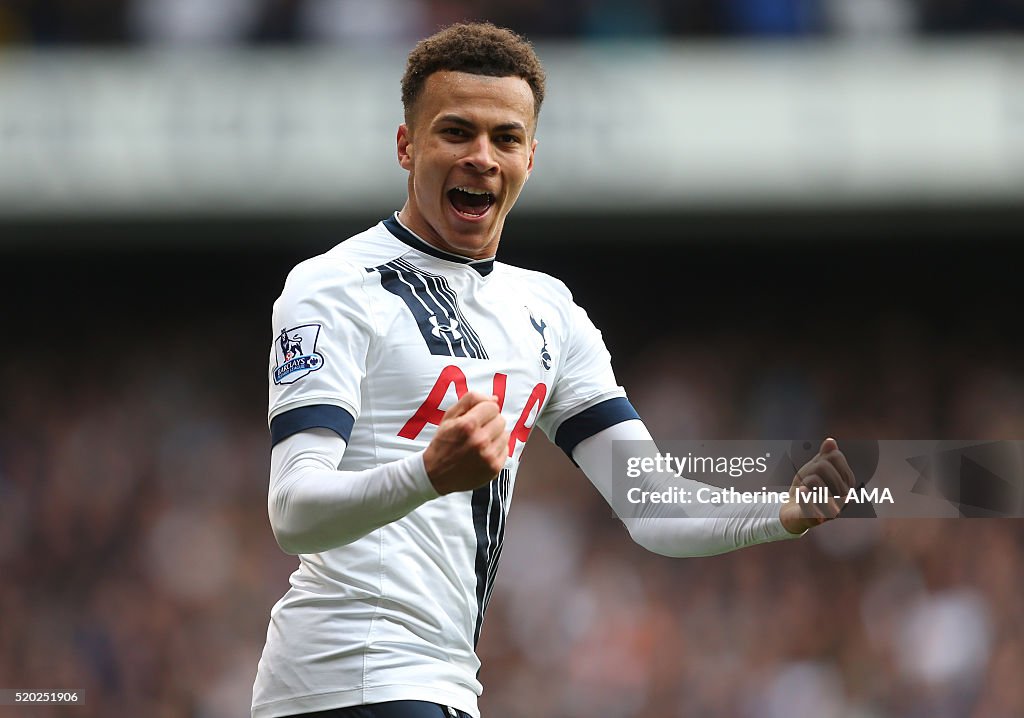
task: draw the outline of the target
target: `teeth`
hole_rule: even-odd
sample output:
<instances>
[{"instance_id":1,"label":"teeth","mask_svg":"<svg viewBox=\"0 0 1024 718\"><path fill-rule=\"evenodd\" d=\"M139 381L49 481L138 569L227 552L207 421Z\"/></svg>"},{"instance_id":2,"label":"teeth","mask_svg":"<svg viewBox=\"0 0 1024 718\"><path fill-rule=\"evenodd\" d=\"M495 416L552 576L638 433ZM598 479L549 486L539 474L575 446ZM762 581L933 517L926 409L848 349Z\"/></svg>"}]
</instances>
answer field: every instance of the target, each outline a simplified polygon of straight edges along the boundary
<instances>
[{"instance_id":1,"label":"teeth","mask_svg":"<svg viewBox=\"0 0 1024 718\"><path fill-rule=\"evenodd\" d=\"M491 194L488 191L469 187L459 186L454 189L464 192L468 194L477 195L487 195Z\"/></svg>"}]
</instances>

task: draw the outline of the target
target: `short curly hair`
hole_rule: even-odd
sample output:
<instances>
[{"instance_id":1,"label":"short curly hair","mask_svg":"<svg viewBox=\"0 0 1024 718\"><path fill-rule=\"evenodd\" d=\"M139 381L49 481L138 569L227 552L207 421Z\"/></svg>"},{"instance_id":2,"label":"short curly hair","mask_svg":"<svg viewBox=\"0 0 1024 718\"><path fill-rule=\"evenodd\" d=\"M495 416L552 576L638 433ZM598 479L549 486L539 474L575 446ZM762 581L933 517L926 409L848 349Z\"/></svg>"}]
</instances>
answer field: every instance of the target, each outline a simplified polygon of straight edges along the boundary
<instances>
[{"instance_id":1,"label":"short curly hair","mask_svg":"<svg viewBox=\"0 0 1024 718\"><path fill-rule=\"evenodd\" d=\"M529 84L534 98L534 117L538 117L545 91L545 72L530 42L513 31L486 22L454 24L419 42L409 55L405 72L401 82L403 106L407 123L429 75L441 71L452 71L496 77L519 76Z\"/></svg>"}]
</instances>

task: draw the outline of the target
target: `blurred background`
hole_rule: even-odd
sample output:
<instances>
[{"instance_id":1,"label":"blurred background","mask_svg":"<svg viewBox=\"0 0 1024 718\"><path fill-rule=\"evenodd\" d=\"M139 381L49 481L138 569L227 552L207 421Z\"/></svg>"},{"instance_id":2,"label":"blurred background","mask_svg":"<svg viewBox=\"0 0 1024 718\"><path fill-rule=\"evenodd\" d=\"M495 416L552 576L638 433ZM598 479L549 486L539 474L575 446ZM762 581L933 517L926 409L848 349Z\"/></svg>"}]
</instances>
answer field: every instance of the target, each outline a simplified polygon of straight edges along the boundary
<instances>
[{"instance_id":1,"label":"blurred background","mask_svg":"<svg viewBox=\"0 0 1024 718\"><path fill-rule=\"evenodd\" d=\"M296 562L276 547L265 515L269 446L265 415L270 308L290 267L400 208L405 186L393 149L404 57L414 41L450 21L489 18L534 38L550 75L535 175L507 225L500 258L562 277L605 333L620 380L657 438L1014 439L1024 434L1019 244L1024 224L1024 4L1018 0L592 0L489 2L429 0L1 0L0 5L0 295L10 341L0 360L0 688L85 689L89 704L75 709L0 708L0 716L246 716L269 613ZM481 641L484 717L995 718L1024 716L1024 526L1019 520L839 520L800 540L706 559L669 560L637 548L581 474L539 435L525 453L496 590Z\"/></svg>"}]
</instances>

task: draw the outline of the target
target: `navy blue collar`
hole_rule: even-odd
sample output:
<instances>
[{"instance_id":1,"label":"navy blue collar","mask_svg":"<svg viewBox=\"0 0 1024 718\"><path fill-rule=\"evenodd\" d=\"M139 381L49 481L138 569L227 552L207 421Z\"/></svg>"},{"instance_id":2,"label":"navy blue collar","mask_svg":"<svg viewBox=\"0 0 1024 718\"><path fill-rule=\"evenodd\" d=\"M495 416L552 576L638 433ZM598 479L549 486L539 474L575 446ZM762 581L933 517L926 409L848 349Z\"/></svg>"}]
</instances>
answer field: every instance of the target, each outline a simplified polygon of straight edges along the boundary
<instances>
[{"instance_id":1,"label":"navy blue collar","mask_svg":"<svg viewBox=\"0 0 1024 718\"><path fill-rule=\"evenodd\" d=\"M456 263L469 265L482 276L486 276L492 272L494 267L494 257L490 258L477 260L441 250L425 242L399 222L399 220L396 213L382 221L391 234L404 243L420 252L436 258Z\"/></svg>"}]
</instances>

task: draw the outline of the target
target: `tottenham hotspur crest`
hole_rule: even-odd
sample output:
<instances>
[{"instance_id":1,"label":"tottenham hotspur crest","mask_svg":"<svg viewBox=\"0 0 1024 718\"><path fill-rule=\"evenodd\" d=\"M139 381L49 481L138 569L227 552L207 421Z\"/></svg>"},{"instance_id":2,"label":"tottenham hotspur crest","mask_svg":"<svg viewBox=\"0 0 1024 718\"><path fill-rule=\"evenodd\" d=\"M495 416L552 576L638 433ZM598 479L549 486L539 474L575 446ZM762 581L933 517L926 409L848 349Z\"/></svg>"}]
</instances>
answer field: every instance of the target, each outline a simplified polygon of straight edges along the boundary
<instances>
[{"instance_id":1,"label":"tottenham hotspur crest","mask_svg":"<svg viewBox=\"0 0 1024 718\"><path fill-rule=\"evenodd\" d=\"M317 339L321 328L320 324L308 324L288 329L283 329L275 341L275 349L276 363L273 374L275 384L291 384L323 366L324 360L323 356L315 351Z\"/></svg>"},{"instance_id":2,"label":"tottenham hotspur crest","mask_svg":"<svg viewBox=\"0 0 1024 718\"><path fill-rule=\"evenodd\" d=\"M552 361L552 357L549 351L545 334L545 330L547 326L546 322L542 319L538 321L534 316L531 310L527 307L525 307L529 313L532 326L541 335L542 345L540 352L540 358L545 370L550 370Z\"/></svg>"}]
</instances>

